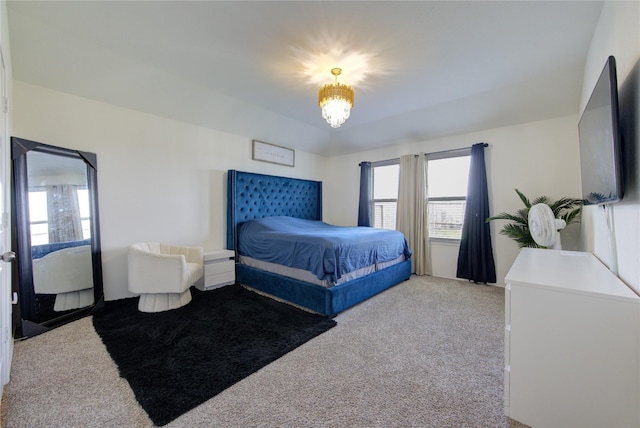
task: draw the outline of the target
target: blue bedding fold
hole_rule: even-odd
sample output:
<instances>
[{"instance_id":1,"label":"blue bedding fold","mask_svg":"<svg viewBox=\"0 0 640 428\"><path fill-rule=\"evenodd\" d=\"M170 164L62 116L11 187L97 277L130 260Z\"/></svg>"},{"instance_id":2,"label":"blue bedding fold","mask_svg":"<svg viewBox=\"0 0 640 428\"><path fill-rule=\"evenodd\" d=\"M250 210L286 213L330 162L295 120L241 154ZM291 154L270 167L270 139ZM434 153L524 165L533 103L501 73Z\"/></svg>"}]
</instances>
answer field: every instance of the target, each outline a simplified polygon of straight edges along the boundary
<instances>
[{"instance_id":1,"label":"blue bedding fold","mask_svg":"<svg viewBox=\"0 0 640 428\"><path fill-rule=\"evenodd\" d=\"M247 221L241 225L238 235L238 248L239 254L265 261L310 271L319 279L334 282L341 278L343 274L363 267L394 260L403 255L409 259L411 253L404 235L398 231L365 227L350 227L329 225L325 222L278 216Z\"/></svg>"}]
</instances>

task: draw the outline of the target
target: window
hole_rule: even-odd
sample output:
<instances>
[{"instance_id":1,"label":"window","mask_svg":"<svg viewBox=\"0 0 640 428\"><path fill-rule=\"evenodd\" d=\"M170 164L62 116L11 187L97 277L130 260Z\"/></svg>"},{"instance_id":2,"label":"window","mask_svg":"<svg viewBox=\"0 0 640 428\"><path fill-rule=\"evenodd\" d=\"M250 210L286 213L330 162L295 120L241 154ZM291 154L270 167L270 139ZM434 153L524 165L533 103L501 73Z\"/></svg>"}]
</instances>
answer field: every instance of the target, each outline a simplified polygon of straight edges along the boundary
<instances>
[{"instance_id":1,"label":"window","mask_svg":"<svg viewBox=\"0 0 640 428\"><path fill-rule=\"evenodd\" d=\"M373 177L373 198L374 228L395 229L396 225L396 216L399 176L399 164L397 161L391 164L384 162L372 163Z\"/></svg>"},{"instance_id":2,"label":"window","mask_svg":"<svg viewBox=\"0 0 640 428\"><path fill-rule=\"evenodd\" d=\"M469 154L462 156L433 159L428 160L428 210L429 234L430 238L455 239L460 240L465 209L470 156Z\"/></svg>"},{"instance_id":3,"label":"window","mask_svg":"<svg viewBox=\"0 0 640 428\"><path fill-rule=\"evenodd\" d=\"M454 151L428 155L428 186L429 234L430 238L460 240L464 216L470 158L470 150ZM390 161L376 162L372 164L373 174L373 197L374 227L389 229L395 229L399 174L399 160L391 160Z\"/></svg>"}]
</instances>

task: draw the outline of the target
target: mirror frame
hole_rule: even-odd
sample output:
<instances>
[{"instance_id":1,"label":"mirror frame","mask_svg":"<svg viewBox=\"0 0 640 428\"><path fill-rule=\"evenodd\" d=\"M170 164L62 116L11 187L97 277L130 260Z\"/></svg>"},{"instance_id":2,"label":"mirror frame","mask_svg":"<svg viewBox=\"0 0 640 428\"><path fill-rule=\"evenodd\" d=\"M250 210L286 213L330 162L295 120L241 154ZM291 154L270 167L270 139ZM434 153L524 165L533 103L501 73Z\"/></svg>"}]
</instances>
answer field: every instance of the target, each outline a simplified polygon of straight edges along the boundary
<instances>
[{"instance_id":1,"label":"mirror frame","mask_svg":"<svg viewBox=\"0 0 640 428\"><path fill-rule=\"evenodd\" d=\"M16 137L11 137L13 190L12 216L14 225L13 231L17 257L18 306L20 313L20 331L16 331L16 337L31 337L88 315L104 306L99 218L97 178L97 156L93 153L53 146ZM46 321L38 323L31 320L36 312L35 295L33 280L28 192L27 152L36 151L48 154L79 159L85 162L87 169L87 184L89 191L89 200L91 220L90 226L91 236L91 253L94 289L94 303L84 308L77 309Z\"/></svg>"}]
</instances>

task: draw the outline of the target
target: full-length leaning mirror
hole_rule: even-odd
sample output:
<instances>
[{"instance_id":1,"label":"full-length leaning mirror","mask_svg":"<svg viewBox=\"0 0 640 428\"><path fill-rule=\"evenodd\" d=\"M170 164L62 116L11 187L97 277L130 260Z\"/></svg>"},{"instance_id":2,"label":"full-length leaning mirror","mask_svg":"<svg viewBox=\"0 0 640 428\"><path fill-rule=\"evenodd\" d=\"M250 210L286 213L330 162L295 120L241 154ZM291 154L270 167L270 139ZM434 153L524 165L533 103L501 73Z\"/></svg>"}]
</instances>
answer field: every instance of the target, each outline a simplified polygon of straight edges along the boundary
<instances>
[{"instance_id":1,"label":"full-length leaning mirror","mask_svg":"<svg viewBox=\"0 0 640 428\"><path fill-rule=\"evenodd\" d=\"M97 191L97 159L96 154L52 146L12 136L14 231L17 259L18 298L20 317L20 324L16 332L17 337L30 337L86 315L103 304L102 274Z\"/></svg>"}]
</instances>

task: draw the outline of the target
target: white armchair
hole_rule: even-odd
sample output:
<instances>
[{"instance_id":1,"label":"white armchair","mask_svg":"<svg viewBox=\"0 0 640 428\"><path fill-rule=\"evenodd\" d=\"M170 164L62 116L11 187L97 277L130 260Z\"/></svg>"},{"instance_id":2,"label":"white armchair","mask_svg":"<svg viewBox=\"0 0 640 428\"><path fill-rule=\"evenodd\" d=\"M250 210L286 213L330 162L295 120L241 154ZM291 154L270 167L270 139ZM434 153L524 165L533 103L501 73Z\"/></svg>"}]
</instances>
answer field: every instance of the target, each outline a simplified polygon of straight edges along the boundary
<instances>
[{"instance_id":1,"label":"white armchair","mask_svg":"<svg viewBox=\"0 0 640 428\"><path fill-rule=\"evenodd\" d=\"M90 244L81 246L69 247L51 252L40 258L33 259L32 268L34 291L38 294L55 294L54 311L59 312L86 307L94 303L92 258Z\"/></svg>"},{"instance_id":2,"label":"white armchair","mask_svg":"<svg viewBox=\"0 0 640 428\"><path fill-rule=\"evenodd\" d=\"M180 246L154 242L138 243L130 245L128 252L128 287L131 292L140 294L138 309L143 312L159 312L177 308L188 304L191 300L191 294L189 288L203 276L203 249L199 247Z\"/></svg>"}]
</instances>

